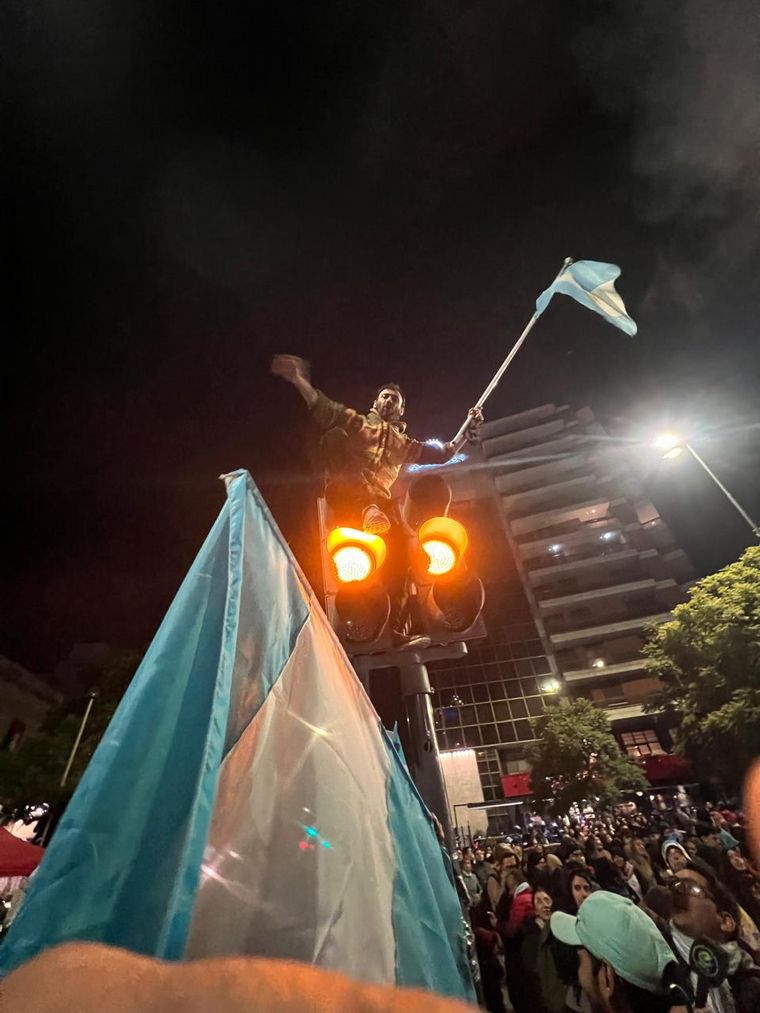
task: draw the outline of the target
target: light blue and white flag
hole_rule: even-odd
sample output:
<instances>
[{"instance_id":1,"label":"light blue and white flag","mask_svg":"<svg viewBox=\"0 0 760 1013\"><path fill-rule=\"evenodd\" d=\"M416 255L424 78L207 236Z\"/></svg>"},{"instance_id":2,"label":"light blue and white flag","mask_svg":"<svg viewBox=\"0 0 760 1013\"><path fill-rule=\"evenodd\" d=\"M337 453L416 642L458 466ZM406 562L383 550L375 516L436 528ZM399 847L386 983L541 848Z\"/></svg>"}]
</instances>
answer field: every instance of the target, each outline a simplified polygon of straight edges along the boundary
<instances>
[{"instance_id":1,"label":"light blue and white flag","mask_svg":"<svg viewBox=\"0 0 760 1013\"><path fill-rule=\"evenodd\" d=\"M622 299L615 289L614 282L622 272L617 265L591 261L570 262L560 273L551 286L540 295L536 302L537 315L543 313L555 293L562 293L568 295L584 306L600 314L609 322L629 335L636 335L638 326L627 313Z\"/></svg>"},{"instance_id":2,"label":"light blue and white flag","mask_svg":"<svg viewBox=\"0 0 760 1013\"><path fill-rule=\"evenodd\" d=\"M228 500L189 572L69 804L0 953L0 973L6 973L46 947L69 940L97 941L166 959L249 954L294 959L370 982L421 987L474 1002L459 903L427 810L324 615L247 471L226 476Z\"/></svg>"}]
</instances>

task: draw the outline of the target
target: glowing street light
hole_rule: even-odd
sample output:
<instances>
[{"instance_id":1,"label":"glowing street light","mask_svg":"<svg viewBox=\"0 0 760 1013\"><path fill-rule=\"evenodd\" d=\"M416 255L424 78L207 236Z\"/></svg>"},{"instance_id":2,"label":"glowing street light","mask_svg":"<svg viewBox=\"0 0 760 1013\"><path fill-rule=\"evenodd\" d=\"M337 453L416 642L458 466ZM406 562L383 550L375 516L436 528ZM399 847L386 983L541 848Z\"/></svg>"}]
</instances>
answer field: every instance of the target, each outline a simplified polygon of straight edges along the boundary
<instances>
[{"instance_id":1,"label":"glowing street light","mask_svg":"<svg viewBox=\"0 0 760 1013\"><path fill-rule=\"evenodd\" d=\"M652 447L661 452L662 460L670 460L674 459L684 452L688 452L704 470L749 526L756 538L760 541L760 528L743 508L701 457L689 443L682 437L672 432L666 432L657 436L652 442Z\"/></svg>"},{"instance_id":2,"label":"glowing street light","mask_svg":"<svg viewBox=\"0 0 760 1013\"><path fill-rule=\"evenodd\" d=\"M673 459L681 455L686 448L686 442L678 434L666 432L657 436L653 441L652 445L656 449L662 451L662 459Z\"/></svg>"}]
</instances>

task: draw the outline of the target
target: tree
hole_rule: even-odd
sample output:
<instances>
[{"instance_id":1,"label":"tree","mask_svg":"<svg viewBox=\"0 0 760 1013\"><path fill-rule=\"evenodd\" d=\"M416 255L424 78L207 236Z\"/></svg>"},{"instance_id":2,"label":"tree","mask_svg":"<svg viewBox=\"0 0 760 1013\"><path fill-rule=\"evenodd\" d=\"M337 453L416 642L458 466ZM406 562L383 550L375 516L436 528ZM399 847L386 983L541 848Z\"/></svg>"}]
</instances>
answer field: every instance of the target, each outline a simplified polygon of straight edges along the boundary
<instances>
[{"instance_id":1,"label":"tree","mask_svg":"<svg viewBox=\"0 0 760 1013\"><path fill-rule=\"evenodd\" d=\"M610 729L606 714L586 699L578 699L565 706L555 706L533 724L539 741L530 751L532 789L537 800L553 800L554 811L565 812L571 803L598 799L602 805L614 802L624 790L643 790L649 785L643 772L630 757L622 752Z\"/></svg>"},{"instance_id":2,"label":"tree","mask_svg":"<svg viewBox=\"0 0 760 1013\"><path fill-rule=\"evenodd\" d=\"M22 741L18 749L12 752L0 752L0 803L6 811L12 811L28 804L47 802L58 812L62 811L83 773L135 671L140 659L138 651L115 650L106 663L90 672L90 687L97 691L84 733L66 784L62 789L60 781L81 723L89 696L68 703L50 712L38 733Z\"/></svg>"},{"instance_id":3,"label":"tree","mask_svg":"<svg viewBox=\"0 0 760 1013\"><path fill-rule=\"evenodd\" d=\"M691 590L688 601L674 608L674 619L656 629L644 649L648 671L660 678L662 689L649 708L663 710L672 719L675 750L690 759L696 770L707 776L718 776L727 786L738 787L743 773L760 750L760 545L748 548L738 561L699 581Z\"/></svg>"}]
</instances>

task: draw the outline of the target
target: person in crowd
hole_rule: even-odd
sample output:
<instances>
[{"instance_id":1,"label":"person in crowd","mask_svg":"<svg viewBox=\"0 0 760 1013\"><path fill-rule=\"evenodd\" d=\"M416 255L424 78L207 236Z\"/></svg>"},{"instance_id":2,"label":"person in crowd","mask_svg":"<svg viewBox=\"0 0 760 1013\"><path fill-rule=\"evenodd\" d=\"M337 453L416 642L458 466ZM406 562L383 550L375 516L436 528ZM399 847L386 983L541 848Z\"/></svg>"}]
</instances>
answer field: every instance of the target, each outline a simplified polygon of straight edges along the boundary
<instances>
[{"instance_id":1,"label":"person in crowd","mask_svg":"<svg viewBox=\"0 0 760 1013\"><path fill-rule=\"evenodd\" d=\"M727 862L725 878L725 883L736 897L738 901L759 928L760 928L760 898L758 891L760 880L753 871L749 863L743 855L740 849L736 847L727 852Z\"/></svg>"},{"instance_id":2,"label":"person in crowd","mask_svg":"<svg viewBox=\"0 0 760 1013\"><path fill-rule=\"evenodd\" d=\"M545 855L542 850L528 852L526 862L526 879L534 890L540 884L547 886L550 878Z\"/></svg>"},{"instance_id":3,"label":"person in crowd","mask_svg":"<svg viewBox=\"0 0 760 1013\"><path fill-rule=\"evenodd\" d=\"M550 945L551 937L549 924L553 905L552 897L546 890L539 888L533 892L533 917L528 919L523 925L523 939L519 956L523 970L526 1007L531 1013L564 1013L567 987L559 977Z\"/></svg>"},{"instance_id":4,"label":"person in crowd","mask_svg":"<svg viewBox=\"0 0 760 1013\"><path fill-rule=\"evenodd\" d=\"M661 852L667 873L672 875L689 865L690 857L684 846L677 841L673 840L666 840L662 846Z\"/></svg>"},{"instance_id":5,"label":"person in crowd","mask_svg":"<svg viewBox=\"0 0 760 1013\"><path fill-rule=\"evenodd\" d=\"M614 841L610 846L610 852L612 856L612 862L619 876L621 881L632 900L637 903L643 898L644 890L633 865L626 856L622 843ZM600 879L600 887L603 884Z\"/></svg>"},{"instance_id":6,"label":"person in crowd","mask_svg":"<svg viewBox=\"0 0 760 1013\"><path fill-rule=\"evenodd\" d=\"M478 878L481 888L481 892L485 890L488 878L493 869L493 866L490 860L486 858L486 855L483 849L477 848L474 854L473 871Z\"/></svg>"},{"instance_id":7,"label":"person in crowd","mask_svg":"<svg viewBox=\"0 0 760 1013\"><path fill-rule=\"evenodd\" d=\"M460 874L466 889L470 908L474 907L480 902L482 891L481 883L473 870L473 860L471 854L467 853L462 856Z\"/></svg>"},{"instance_id":8,"label":"person in crowd","mask_svg":"<svg viewBox=\"0 0 760 1013\"><path fill-rule=\"evenodd\" d=\"M637 835L631 837L630 841L625 847L625 855L632 864L643 894L656 885L656 876L648 855L645 842L642 836Z\"/></svg>"},{"instance_id":9,"label":"person in crowd","mask_svg":"<svg viewBox=\"0 0 760 1013\"><path fill-rule=\"evenodd\" d=\"M558 906L559 910L572 915L577 915L579 909L583 903L596 888L596 883L592 875L585 866L568 865L565 877L565 886L561 900Z\"/></svg>"},{"instance_id":10,"label":"person in crowd","mask_svg":"<svg viewBox=\"0 0 760 1013\"><path fill-rule=\"evenodd\" d=\"M760 1008L760 969L752 955L741 943L739 937L740 913L734 898L707 868L700 872L690 868L680 871L671 881L672 909L669 926L672 947L684 966L688 968L694 941L703 939L715 946L725 965L725 980L713 983L707 990L706 1009L713 1013L756 1013ZM690 974L692 986L696 992L699 985L698 974L692 970Z\"/></svg>"},{"instance_id":11,"label":"person in crowd","mask_svg":"<svg viewBox=\"0 0 760 1013\"><path fill-rule=\"evenodd\" d=\"M498 844L494 850L494 869L489 875L486 888L486 894L490 904L490 910L499 917L499 907L504 898L508 901L509 895L506 891L506 876L509 870L517 868L518 862L516 853L509 846Z\"/></svg>"},{"instance_id":12,"label":"person in crowd","mask_svg":"<svg viewBox=\"0 0 760 1013\"><path fill-rule=\"evenodd\" d=\"M551 931L562 943L577 948L579 964L578 980L595 1013L664 1013L672 1008L671 982L678 971L677 962L670 948L652 921L630 899L604 891L599 891L588 898L576 916L556 911L551 918Z\"/></svg>"},{"instance_id":13,"label":"person in crowd","mask_svg":"<svg viewBox=\"0 0 760 1013\"><path fill-rule=\"evenodd\" d=\"M511 1003L516 1013L530 1013L529 1002L529 985L526 980L526 971L521 959L521 949L524 937L524 931L533 915L533 894L522 870L518 867L507 870L505 878L505 886L510 898L508 917L498 919L497 927L502 939L506 966L507 987Z\"/></svg>"},{"instance_id":14,"label":"person in crowd","mask_svg":"<svg viewBox=\"0 0 760 1013\"><path fill-rule=\"evenodd\" d=\"M696 828L696 835L698 840L697 849L697 856L711 865L719 876L724 876L726 868L725 852L720 840L719 831L712 822L698 822Z\"/></svg>"}]
</instances>

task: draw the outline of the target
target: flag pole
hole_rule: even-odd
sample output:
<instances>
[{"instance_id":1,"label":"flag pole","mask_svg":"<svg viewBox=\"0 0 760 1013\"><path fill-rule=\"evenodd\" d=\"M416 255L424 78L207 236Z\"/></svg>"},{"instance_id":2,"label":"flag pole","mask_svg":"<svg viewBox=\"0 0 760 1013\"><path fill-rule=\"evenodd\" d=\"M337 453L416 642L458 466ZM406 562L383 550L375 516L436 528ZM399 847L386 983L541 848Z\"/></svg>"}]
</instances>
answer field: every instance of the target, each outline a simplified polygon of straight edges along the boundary
<instances>
[{"instance_id":1,"label":"flag pole","mask_svg":"<svg viewBox=\"0 0 760 1013\"><path fill-rule=\"evenodd\" d=\"M489 383L476 403L475 407L482 408L486 401L498 384L502 376L515 357L539 317L540 313L536 311ZM451 443L456 443L464 438L467 429L469 425L469 418L462 425ZM552 284L557 281L564 270L574 261L569 256L564 262Z\"/></svg>"}]
</instances>

